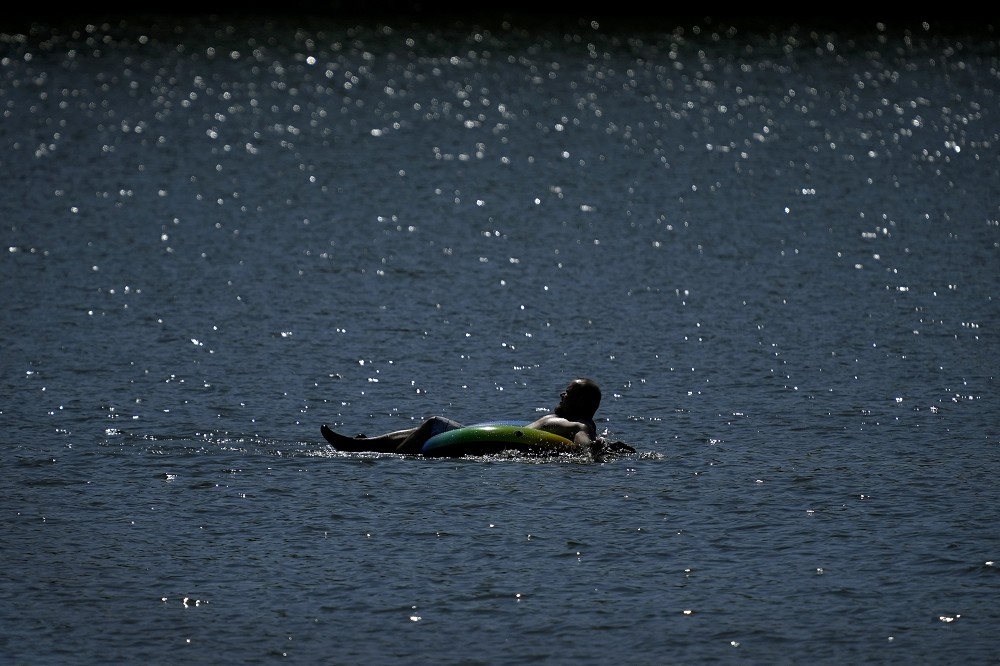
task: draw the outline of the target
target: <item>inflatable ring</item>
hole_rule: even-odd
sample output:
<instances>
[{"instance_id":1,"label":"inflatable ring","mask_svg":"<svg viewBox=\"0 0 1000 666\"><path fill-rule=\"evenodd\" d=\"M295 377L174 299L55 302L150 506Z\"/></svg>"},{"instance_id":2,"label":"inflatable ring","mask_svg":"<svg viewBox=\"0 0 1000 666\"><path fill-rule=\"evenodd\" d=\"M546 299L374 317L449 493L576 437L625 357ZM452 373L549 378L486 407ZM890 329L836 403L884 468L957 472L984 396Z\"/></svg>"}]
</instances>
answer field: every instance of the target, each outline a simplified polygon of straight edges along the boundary
<instances>
[{"instance_id":1,"label":"inflatable ring","mask_svg":"<svg viewBox=\"0 0 1000 666\"><path fill-rule=\"evenodd\" d=\"M525 427L512 422L500 422L479 424L442 432L428 439L423 446L421 452L424 456L437 457L451 457L493 455L512 450L522 453L536 455L543 454L574 453L579 448L570 440L554 433Z\"/></svg>"}]
</instances>

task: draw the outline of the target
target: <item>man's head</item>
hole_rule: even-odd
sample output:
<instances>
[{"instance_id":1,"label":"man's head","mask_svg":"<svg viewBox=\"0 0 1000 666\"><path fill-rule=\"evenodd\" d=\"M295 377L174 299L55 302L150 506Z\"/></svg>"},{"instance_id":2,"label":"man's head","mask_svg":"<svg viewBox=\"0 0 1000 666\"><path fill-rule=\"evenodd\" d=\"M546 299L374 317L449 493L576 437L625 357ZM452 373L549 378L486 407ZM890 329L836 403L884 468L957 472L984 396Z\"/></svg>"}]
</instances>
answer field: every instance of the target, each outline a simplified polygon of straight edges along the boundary
<instances>
[{"instance_id":1,"label":"man's head","mask_svg":"<svg viewBox=\"0 0 1000 666\"><path fill-rule=\"evenodd\" d=\"M554 411L557 416L571 420L579 421L584 420L592 420L601 402L601 390L595 382L586 378L578 378L569 383L565 390L561 395L561 401Z\"/></svg>"}]
</instances>

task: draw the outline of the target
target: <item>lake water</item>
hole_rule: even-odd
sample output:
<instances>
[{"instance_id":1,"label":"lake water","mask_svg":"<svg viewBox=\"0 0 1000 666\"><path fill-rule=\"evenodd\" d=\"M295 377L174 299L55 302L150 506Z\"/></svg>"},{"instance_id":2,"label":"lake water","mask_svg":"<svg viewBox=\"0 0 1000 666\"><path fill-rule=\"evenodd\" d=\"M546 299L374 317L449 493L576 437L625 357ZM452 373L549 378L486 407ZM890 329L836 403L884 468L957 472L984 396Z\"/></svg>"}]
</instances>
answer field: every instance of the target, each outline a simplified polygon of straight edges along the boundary
<instances>
[{"instance_id":1,"label":"lake water","mask_svg":"<svg viewBox=\"0 0 1000 666\"><path fill-rule=\"evenodd\" d=\"M1 310L0 654L4 663L173 663L698 664L995 663L1000 650L1000 394L1000 45L992 27L857 24L815 28L714 23L607 25L585 21L345 20L289 14L278 20L137 17L9 30L0 38ZM460 421L532 417L552 407L567 380L589 375L605 389L598 430L639 450L616 460L437 459L338 453L324 443L318 426L376 435L440 413Z\"/></svg>"}]
</instances>

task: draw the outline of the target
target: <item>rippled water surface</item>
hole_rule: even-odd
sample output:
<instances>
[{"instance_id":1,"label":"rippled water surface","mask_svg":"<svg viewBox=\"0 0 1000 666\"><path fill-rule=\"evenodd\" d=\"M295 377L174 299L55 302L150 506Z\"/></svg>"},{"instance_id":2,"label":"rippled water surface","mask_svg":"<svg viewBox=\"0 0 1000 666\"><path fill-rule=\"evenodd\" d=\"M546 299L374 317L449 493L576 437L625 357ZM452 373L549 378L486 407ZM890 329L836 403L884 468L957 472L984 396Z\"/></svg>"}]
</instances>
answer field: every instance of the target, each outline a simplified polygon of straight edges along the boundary
<instances>
[{"instance_id":1,"label":"rippled water surface","mask_svg":"<svg viewBox=\"0 0 1000 666\"><path fill-rule=\"evenodd\" d=\"M0 495L0 653L11 663L258 663L292 659L300 663L995 663L1000 606L998 330L1000 319L1000 50L992 27L860 25L833 27L507 20L351 21L290 15L279 20L142 18L8 30L0 41L2 308ZM597 464L582 460L438 460L338 453L322 442L318 425L374 435L440 413L461 421L530 417L552 407L568 378L590 375L605 389L598 429L637 448L638 454Z\"/></svg>"}]
</instances>

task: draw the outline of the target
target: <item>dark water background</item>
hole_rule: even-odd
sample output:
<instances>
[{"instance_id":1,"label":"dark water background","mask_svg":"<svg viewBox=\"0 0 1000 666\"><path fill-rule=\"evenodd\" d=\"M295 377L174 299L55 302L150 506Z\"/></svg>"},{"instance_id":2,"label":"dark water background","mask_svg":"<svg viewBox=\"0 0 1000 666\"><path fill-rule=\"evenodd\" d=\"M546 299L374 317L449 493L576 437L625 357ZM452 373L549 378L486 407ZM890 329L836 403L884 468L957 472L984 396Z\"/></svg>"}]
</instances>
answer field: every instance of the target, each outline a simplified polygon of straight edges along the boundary
<instances>
[{"instance_id":1,"label":"dark water background","mask_svg":"<svg viewBox=\"0 0 1000 666\"><path fill-rule=\"evenodd\" d=\"M4 663L758 663L996 663L1000 647L1000 424L997 384L1000 316L1000 53L993 27L876 24L814 26L668 21L609 26L587 21L343 20L289 14L279 19L142 17L8 29L0 40L1 425L0 654ZM590 375L605 388L598 429L640 451L616 461L436 460L336 453L318 435L321 422L351 433L395 430L438 412L462 421L530 417L551 407L566 380Z\"/></svg>"}]
</instances>

